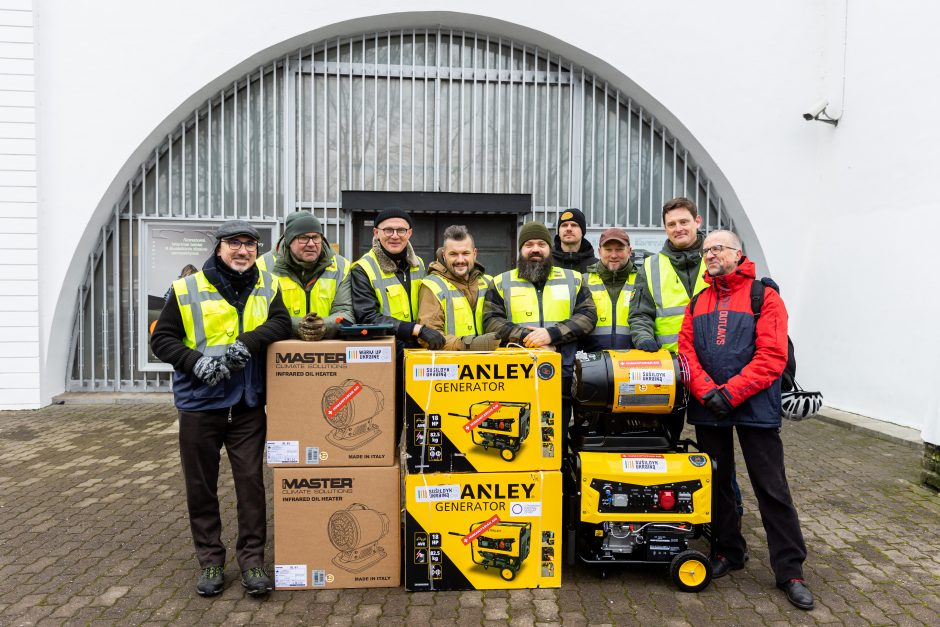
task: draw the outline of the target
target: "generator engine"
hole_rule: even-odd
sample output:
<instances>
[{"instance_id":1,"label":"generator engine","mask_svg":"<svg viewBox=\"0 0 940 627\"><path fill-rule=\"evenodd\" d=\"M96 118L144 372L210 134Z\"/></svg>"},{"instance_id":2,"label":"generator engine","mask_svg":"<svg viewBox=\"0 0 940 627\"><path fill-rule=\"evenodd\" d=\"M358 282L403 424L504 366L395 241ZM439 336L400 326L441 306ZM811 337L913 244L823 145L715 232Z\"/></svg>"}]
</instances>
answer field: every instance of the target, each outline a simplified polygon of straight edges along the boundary
<instances>
[{"instance_id":1,"label":"generator engine","mask_svg":"<svg viewBox=\"0 0 940 627\"><path fill-rule=\"evenodd\" d=\"M711 519L711 461L707 454L690 450L691 440L680 441L687 398L688 371L682 360L665 350L654 353L635 350L611 351L578 354L573 385L574 425L572 429L572 452L565 467L567 502L568 560L598 565L602 570L616 563L656 563L669 565L673 582L683 591L697 591L705 588L712 578L709 560L703 553L689 548L689 541L702 535Z\"/></svg>"}]
</instances>

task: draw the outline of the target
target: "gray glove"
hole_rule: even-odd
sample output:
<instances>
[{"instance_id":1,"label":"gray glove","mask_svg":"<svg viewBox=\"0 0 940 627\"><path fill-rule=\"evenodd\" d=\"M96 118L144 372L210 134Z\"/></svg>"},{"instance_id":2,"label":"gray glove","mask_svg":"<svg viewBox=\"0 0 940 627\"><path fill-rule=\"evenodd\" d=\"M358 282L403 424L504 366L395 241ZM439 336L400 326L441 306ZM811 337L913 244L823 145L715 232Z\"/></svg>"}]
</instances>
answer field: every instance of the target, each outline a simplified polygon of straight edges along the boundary
<instances>
[{"instance_id":1,"label":"gray glove","mask_svg":"<svg viewBox=\"0 0 940 627\"><path fill-rule=\"evenodd\" d=\"M301 339L305 341L318 341L324 338L326 330L326 320L315 313L311 312L306 315L299 324L298 332Z\"/></svg>"},{"instance_id":2,"label":"gray glove","mask_svg":"<svg viewBox=\"0 0 940 627\"><path fill-rule=\"evenodd\" d=\"M217 385L223 378L228 379L231 375L230 371L222 362L220 358L207 356L203 355L196 363L193 369L193 375L202 381L207 385L212 386Z\"/></svg>"},{"instance_id":3,"label":"gray glove","mask_svg":"<svg viewBox=\"0 0 940 627\"><path fill-rule=\"evenodd\" d=\"M231 372L237 371L243 369L252 355L245 344L239 340L237 340L229 346L226 352L221 359L223 365Z\"/></svg>"},{"instance_id":4,"label":"gray glove","mask_svg":"<svg viewBox=\"0 0 940 627\"><path fill-rule=\"evenodd\" d=\"M655 352L659 351L659 345L655 340L651 339L639 341L635 346L637 349L648 352Z\"/></svg>"},{"instance_id":5,"label":"gray glove","mask_svg":"<svg viewBox=\"0 0 940 627\"><path fill-rule=\"evenodd\" d=\"M465 336L463 340L466 350L477 351L492 351L499 347L500 342L495 333L488 333L483 335L471 336Z\"/></svg>"}]
</instances>

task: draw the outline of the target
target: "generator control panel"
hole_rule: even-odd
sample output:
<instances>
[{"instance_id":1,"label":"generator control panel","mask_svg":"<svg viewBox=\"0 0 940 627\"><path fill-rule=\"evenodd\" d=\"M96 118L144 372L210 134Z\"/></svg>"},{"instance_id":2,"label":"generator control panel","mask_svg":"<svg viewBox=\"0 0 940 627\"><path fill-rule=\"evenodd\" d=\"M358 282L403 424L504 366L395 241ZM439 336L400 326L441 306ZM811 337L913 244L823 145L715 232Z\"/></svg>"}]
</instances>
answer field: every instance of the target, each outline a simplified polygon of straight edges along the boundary
<instances>
[{"instance_id":1,"label":"generator control panel","mask_svg":"<svg viewBox=\"0 0 940 627\"><path fill-rule=\"evenodd\" d=\"M700 480L653 485L640 485L595 479L589 485L599 493L598 512L603 513L693 513L693 493L702 488Z\"/></svg>"}]
</instances>

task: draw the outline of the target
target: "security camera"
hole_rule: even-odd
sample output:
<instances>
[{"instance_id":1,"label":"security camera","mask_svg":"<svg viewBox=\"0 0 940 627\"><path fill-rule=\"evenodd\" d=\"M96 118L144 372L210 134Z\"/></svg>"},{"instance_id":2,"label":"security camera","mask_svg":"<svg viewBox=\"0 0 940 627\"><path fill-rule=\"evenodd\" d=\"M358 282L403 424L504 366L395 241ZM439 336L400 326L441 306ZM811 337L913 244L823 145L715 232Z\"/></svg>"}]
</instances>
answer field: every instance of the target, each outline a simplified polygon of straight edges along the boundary
<instances>
[{"instance_id":1,"label":"security camera","mask_svg":"<svg viewBox=\"0 0 940 627\"><path fill-rule=\"evenodd\" d=\"M821 100L807 111L803 115L804 120L808 121L816 119L823 113L829 104L827 100Z\"/></svg>"}]
</instances>

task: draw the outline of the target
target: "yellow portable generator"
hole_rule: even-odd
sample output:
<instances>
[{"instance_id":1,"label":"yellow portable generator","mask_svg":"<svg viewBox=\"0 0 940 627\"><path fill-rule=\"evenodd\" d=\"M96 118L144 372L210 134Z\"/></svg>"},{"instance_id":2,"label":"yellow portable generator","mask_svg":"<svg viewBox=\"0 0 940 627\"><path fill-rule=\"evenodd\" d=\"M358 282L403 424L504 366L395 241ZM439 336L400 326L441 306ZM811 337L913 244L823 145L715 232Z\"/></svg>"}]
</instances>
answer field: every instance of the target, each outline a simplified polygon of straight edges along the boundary
<instances>
[{"instance_id":1,"label":"yellow portable generator","mask_svg":"<svg viewBox=\"0 0 940 627\"><path fill-rule=\"evenodd\" d=\"M472 442L486 450L491 447L499 451L502 458L507 461L512 461L529 434L530 428L530 403L520 402L483 401L472 404L469 409L469 415L449 412L450 416L467 419L464 430L470 433Z\"/></svg>"},{"instance_id":2,"label":"yellow portable generator","mask_svg":"<svg viewBox=\"0 0 940 627\"><path fill-rule=\"evenodd\" d=\"M512 581L530 552L532 522L494 522L493 519L472 524L469 533L448 532L452 535L461 536L464 542L470 546L472 561L486 569L493 568L498 569L500 576L507 581Z\"/></svg>"},{"instance_id":3,"label":"yellow portable generator","mask_svg":"<svg viewBox=\"0 0 940 627\"><path fill-rule=\"evenodd\" d=\"M689 549L689 540L708 534L712 506L711 483L713 461L690 440L680 440L687 399L687 371L679 358L664 350L654 353L635 350L619 351L611 350L577 355L572 390L575 419L570 433L572 450L565 469L566 499L567 561L572 565L576 560L600 566L603 577L611 564L650 563L669 564L671 579L680 590L694 592L704 589L710 582L712 574L709 559L704 553Z\"/></svg>"}]
</instances>

